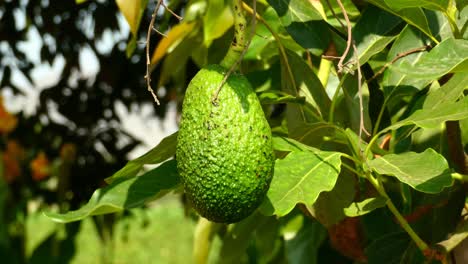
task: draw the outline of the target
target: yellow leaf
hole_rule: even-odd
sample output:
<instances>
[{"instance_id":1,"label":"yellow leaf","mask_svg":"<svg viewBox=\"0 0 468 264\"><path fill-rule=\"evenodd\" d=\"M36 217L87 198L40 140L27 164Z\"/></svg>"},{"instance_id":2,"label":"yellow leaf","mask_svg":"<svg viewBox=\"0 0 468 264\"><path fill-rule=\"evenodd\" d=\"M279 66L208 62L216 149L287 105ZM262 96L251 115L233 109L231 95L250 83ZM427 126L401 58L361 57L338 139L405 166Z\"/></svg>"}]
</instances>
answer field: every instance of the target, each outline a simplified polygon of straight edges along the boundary
<instances>
[{"instance_id":1,"label":"yellow leaf","mask_svg":"<svg viewBox=\"0 0 468 264\"><path fill-rule=\"evenodd\" d=\"M167 36L162 39L158 44L153 54L151 61L151 65L156 65L163 58L166 53L170 53L185 37L191 33L195 26L196 22L182 22L175 26L168 32Z\"/></svg>"},{"instance_id":2,"label":"yellow leaf","mask_svg":"<svg viewBox=\"0 0 468 264\"><path fill-rule=\"evenodd\" d=\"M325 10L320 0L309 0L309 1L312 5L319 13L325 21L327 21L327 17L325 11Z\"/></svg>"},{"instance_id":3,"label":"yellow leaf","mask_svg":"<svg viewBox=\"0 0 468 264\"><path fill-rule=\"evenodd\" d=\"M116 0L116 2L120 10L121 11L130 27L130 30L134 36L135 34L136 36L138 29L142 13L142 1L140 0Z\"/></svg>"}]
</instances>

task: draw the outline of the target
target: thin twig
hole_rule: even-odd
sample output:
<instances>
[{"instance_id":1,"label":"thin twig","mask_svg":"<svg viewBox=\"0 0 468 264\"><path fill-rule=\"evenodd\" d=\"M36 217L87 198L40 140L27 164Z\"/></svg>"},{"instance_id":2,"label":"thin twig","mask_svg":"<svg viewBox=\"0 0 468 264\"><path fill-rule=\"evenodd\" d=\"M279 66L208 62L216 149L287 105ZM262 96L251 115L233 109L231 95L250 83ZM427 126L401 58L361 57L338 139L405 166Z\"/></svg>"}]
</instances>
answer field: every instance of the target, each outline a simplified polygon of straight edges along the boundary
<instances>
[{"instance_id":1,"label":"thin twig","mask_svg":"<svg viewBox=\"0 0 468 264\"><path fill-rule=\"evenodd\" d=\"M332 4L331 6L330 0L326 0L327 4L329 8L332 13L332 14L337 20L340 24L342 26L343 30L347 28L346 27L341 20L340 18L339 20L339 18L333 9Z\"/></svg>"},{"instance_id":2,"label":"thin twig","mask_svg":"<svg viewBox=\"0 0 468 264\"><path fill-rule=\"evenodd\" d=\"M372 81L384 72L390 65L394 63L398 60L409 55L414 53L426 51L432 47L431 45L425 45L425 46L412 49L409 50L404 52L398 53L391 61L386 63L382 68L369 79L368 78L367 83L369 83Z\"/></svg>"},{"instance_id":3,"label":"thin twig","mask_svg":"<svg viewBox=\"0 0 468 264\"><path fill-rule=\"evenodd\" d=\"M161 3L161 5L175 17L179 20L181 20L184 18L178 15L169 8L164 2L163 0Z\"/></svg>"},{"instance_id":4,"label":"thin twig","mask_svg":"<svg viewBox=\"0 0 468 264\"><path fill-rule=\"evenodd\" d=\"M256 0L254 0L253 3L253 15L251 29L251 35L249 39L241 53L239 57L235 62L230 68L224 77L221 83L220 83L213 96L212 101L213 104L217 104L217 101L219 93L229 77L229 76L233 73L237 66L242 60L244 56L247 51L250 44L254 35L255 35L256 21ZM242 4L242 0L239 0L241 3ZM233 0L236 1L238 0Z\"/></svg>"},{"instance_id":5,"label":"thin twig","mask_svg":"<svg viewBox=\"0 0 468 264\"><path fill-rule=\"evenodd\" d=\"M150 42L151 34L154 29L154 25L156 18L158 10L162 3L162 0L158 0L158 1L154 10L152 16L149 27L148 28L146 40L146 73L145 77L148 91L151 93L157 105L161 105L154 91L151 86L150 67L151 62L150 57ZM160 31L155 30L158 32Z\"/></svg>"},{"instance_id":6,"label":"thin twig","mask_svg":"<svg viewBox=\"0 0 468 264\"><path fill-rule=\"evenodd\" d=\"M370 133L366 130L364 122L364 110L363 106L362 85L362 75L359 61L357 48L354 42L353 42L352 46L354 51L354 56L356 61L356 65L358 76L358 90L359 104L360 118L359 139L359 144L361 144L362 138L362 132L363 132L368 136L370 136ZM361 149L360 147L359 145L359 149Z\"/></svg>"},{"instance_id":7,"label":"thin twig","mask_svg":"<svg viewBox=\"0 0 468 264\"><path fill-rule=\"evenodd\" d=\"M154 26L159 8L162 6L174 16L179 20L182 20L183 18L174 12L165 4L163 0L158 0L155 8L152 14L152 17L149 25L148 28L146 39L146 73L145 77L148 91L151 93L157 105L160 105L160 103L157 97L157 96L151 86L150 68L151 64L150 53L150 40L152 31L154 31L161 35L165 37L167 37L167 35L160 31Z\"/></svg>"},{"instance_id":8,"label":"thin twig","mask_svg":"<svg viewBox=\"0 0 468 264\"><path fill-rule=\"evenodd\" d=\"M348 16L346 11L341 1L342 0L336 0L338 4L339 5L345 19L347 28L347 44L345 50L340 59L337 66L338 66L338 71L341 72L343 71L343 63L347 56L352 45L353 45L352 40L352 28L351 23Z\"/></svg>"}]
</instances>

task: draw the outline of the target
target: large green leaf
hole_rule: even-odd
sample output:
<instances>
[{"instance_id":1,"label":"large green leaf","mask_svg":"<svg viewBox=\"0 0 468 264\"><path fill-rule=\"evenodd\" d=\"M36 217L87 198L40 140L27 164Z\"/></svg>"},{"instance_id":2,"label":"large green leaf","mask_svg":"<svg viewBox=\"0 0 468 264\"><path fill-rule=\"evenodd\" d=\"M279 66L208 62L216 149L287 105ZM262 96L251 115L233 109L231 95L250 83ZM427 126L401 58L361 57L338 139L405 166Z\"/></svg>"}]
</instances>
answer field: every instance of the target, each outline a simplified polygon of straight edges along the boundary
<instances>
[{"instance_id":1,"label":"large green leaf","mask_svg":"<svg viewBox=\"0 0 468 264\"><path fill-rule=\"evenodd\" d=\"M380 238L373 241L369 245L365 250L368 261L369 264L395 264L400 263L402 256L405 251L409 246L410 242L410 237L406 233L402 232L392 233L387 234Z\"/></svg>"},{"instance_id":2,"label":"large green leaf","mask_svg":"<svg viewBox=\"0 0 468 264\"><path fill-rule=\"evenodd\" d=\"M310 1L306 0L268 0L268 2L275 10L280 18L282 23L285 27L289 26L293 22L305 22L315 20L322 20L323 16L318 9L313 6Z\"/></svg>"},{"instance_id":3,"label":"large green leaf","mask_svg":"<svg viewBox=\"0 0 468 264\"><path fill-rule=\"evenodd\" d=\"M273 148L276 150L281 151L285 151L289 152L294 151L320 151L310 146L309 146L290 138L278 136L273 136Z\"/></svg>"},{"instance_id":4,"label":"large green leaf","mask_svg":"<svg viewBox=\"0 0 468 264\"><path fill-rule=\"evenodd\" d=\"M382 83L384 92L387 98L398 95L397 91L401 90L405 87L411 87L412 91L416 92L427 84L427 81L423 79L417 79L409 77L408 75L397 70L396 70L404 61L412 65L418 62L425 52L416 52L403 57L394 62L392 67L387 68L384 74ZM410 25L407 25L401 32L396 39L387 55L387 62L390 62L396 58L400 54L428 45L431 41L422 32Z\"/></svg>"},{"instance_id":5,"label":"large green leaf","mask_svg":"<svg viewBox=\"0 0 468 264\"><path fill-rule=\"evenodd\" d=\"M385 0L385 3L391 8L395 10L397 10L414 7L420 7L429 9L442 11L446 11L449 6L449 0Z\"/></svg>"},{"instance_id":6,"label":"large green leaf","mask_svg":"<svg viewBox=\"0 0 468 264\"><path fill-rule=\"evenodd\" d=\"M352 203L349 207L345 208L344 209L344 214L349 217L355 217L364 215L371 212L376 209L379 208L384 207L386 204L387 200L385 197L379 196L377 197L368 198L360 202L356 202Z\"/></svg>"},{"instance_id":7,"label":"large green leaf","mask_svg":"<svg viewBox=\"0 0 468 264\"><path fill-rule=\"evenodd\" d=\"M286 256L288 263L303 264L318 264L318 255L319 249L322 244L325 240L327 236L327 232L325 228L317 222L305 221L301 229L297 233L294 238L286 240L285 245L285 250Z\"/></svg>"},{"instance_id":8,"label":"large green leaf","mask_svg":"<svg viewBox=\"0 0 468 264\"><path fill-rule=\"evenodd\" d=\"M423 55L418 62L413 65L408 62L402 62L398 68L391 66L396 70L415 78L432 79L436 79L448 73L455 72L461 72L468 73L468 40L456 39L451 38L445 40L435 47L428 53Z\"/></svg>"},{"instance_id":9,"label":"large green leaf","mask_svg":"<svg viewBox=\"0 0 468 264\"><path fill-rule=\"evenodd\" d=\"M443 247L446 252L450 252L451 251L468 237L468 220L465 219L459 223L454 233L447 239L438 243L439 246Z\"/></svg>"},{"instance_id":10,"label":"large green leaf","mask_svg":"<svg viewBox=\"0 0 468 264\"><path fill-rule=\"evenodd\" d=\"M407 118L396 123L381 131L383 132L399 128L403 126L409 125L413 124L419 127L428 128L436 128L446 121L451 121L460 120L468 118L468 97L464 97L464 98L455 103L447 102L440 104L433 108L425 109L418 110L411 115Z\"/></svg>"},{"instance_id":11,"label":"large green leaf","mask_svg":"<svg viewBox=\"0 0 468 264\"><path fill-rule=\"evenodd\" d=\"M361 115L360 100L359 96L361 96L363 109L362 108L363 116L364 126L367 131L371 131L372 127L369 115L369 90L367 85L364 81L361 86L361 95L359 93L358 79L356 73L355 75L347 74L344 78L343 85L343 92L342 97L337 105L336 109L338 113L337 118L341 123L345 124L345 126L350 128L354 131L359 131L361 125L360 122Z\"/></svg>"},{"instance_id":12,"label":"large green leaf","mask_svg":"<svg viewBox=\"0 0 468 264\"><path fill-rule=\"evenodd\" d=\"M437 108L442 105L449 103L453 103L457 101L460 96L463 95L463 91L468 89L468 74L461 73L457 73L446 83L438 89L429 93L425 100L423 104L423 109L432 109Z\"/></svg>"},{"instance_id":13,"label":"large green leaf","mask_svg":"<svg viewBox=\"0 0 468 264\"><path fill-rule=\"evenodd\" d=\"M337 133L337 128L333 124L322 122L318 122L310 124L308 123L303 123L292 130L289 131L289 137L294 139L304 144L318 148L322 146L326 140L327 137L332 137Z\"/></svg>"},{"instance_id":14,"label":"large green leaf","mask_svg":"<svg viewBox=\"0 0 468 264\"><path fill-rule=\"evenodd\" d=\"M330 109L331 101L326 92L323 86L318 78L311 68L300 56L293 52L287 49L287 53L288 61L290 66L293 70L293 75L295 79L296 86L299 91L299 96L304 96L307 102L317 108L320 112L321 116L326 120L328 116L328 110Z\"/></svg>"},{"instance_id":15,"label":"large green leaf","mask_svg":"<svg viewBox=\"0 0 468 264\"><path fill-rule=\"evenodd\" d=\"M233 24L233 16L229 5L222 0L209 0L208 3L207 9L203 19L204 27L203 25L204 39L204 45L209 46L213 40L222 36Z\"/></svg>"},{"instance_id":16,"label":"large green leaf","mask_svg":"<svg viewBox=\"0 0 468 264\"><path fill-rule=\"evenodd\" d=\"M303 151L301 152L292 152L283 159L276 161L275 168L275 173L265 200L261 207L261 211L268 215L273 215L283 216L287 214L294 208L296 204L301 203L308 205L312 205L316 200L319 194L324 191L330 191L334 186L341 168L341 153L321 151L315 153Z\"/></svg>"},{"instance_id":17,"label":"large green leaf","mask_svg":"<svg viewBox=\"0 0 468 264\"><path fill-rule=\"evenodd\" d=\"M427 18L424 12L421 8L416 7L412 8L407 8L399 10L395 10L388 6L385 0L369 0L367 1L386 11L400 17L409 24L414 26L425 34L434 41L437 41L431 32Z\"/></svg>"},{"instance_id":18,"label":"large green leaf","mask_svg":"<svg viewBox=\"0 0 468 264\"><path fill-rule=\"evenodd\" d=\"M398 180L407 184L419 191L427 193L439 193L446 187L451 186L453 182L449 169L448 164L444 157L432 149L428 149L421 153L410 152L399 154L390 154L368 161L368 167L379 174L395 176Z\"/></svg>"},{"instance_id":19,"label":"large green leaf","mask_svg":"<svg viewBox=\"0 0 468 264\"><path fill-rule=\"evenodd\" d=\"M399 33L397 29L400 23L402 22L400 18L378 8L370 5L364 12L359 20L353 29L353 37L356 44L359 56L359 62L361 66L368 61L370 57L378 53L384 49L397 35Z\"/></svg>"},{"instance_id":20,"label":"large green leaf","mask_svg":"<svg viewBox=\"0 0 468 264\"><path fill-rule=\"evenodd\" d=\"M321 224L328 228L338 223L346 217L344 209L350 206L354 199L356 191L357 177L346 170L342 170L335 185L331 191L321 193L312 207L311 213Z\"/></svg>"},{"instance_id":21,"label":"large green leaf","mask_svg":"<svg viewBox=\"0 0 468 264\"><path fill-rule=\"evenodd\" d=\"M136 159L130 161L121 169L115 173L110 177L106 179L106 182L110 183L114 180L122 177L127 178L135 177L141 169L145 164L157 164L162 162L174 156L176 148L177 140L177 132L176 132L165 138L155 147L143 155Z\"/></svg>"},{"instance_id":22,"label":"large green leaf","mask_svg":"<svg viewBox=\"0 0 468 264\"><path fill-rule=\"evenodd\" d=\"M141 206L150 201L160 197L170 191L179 186L180 179L178 175L175 160L171 160L164 163L158 167L140 176L128 179L123 178L114 180L109 186L96 190L86 205L77 210L62 214L50 212L44 213L49 217L55 221L65 223L81 220L89 216L119 212L123 210Z\"/></svg>"},{"instance_id":23,"label":"large green leaf","mask_svg":"<svg viewBox=\"0 0 468 264\"><path fill-rule=\"evenodd\" d=\"M268 220L268 217L262 215L255 211L252 215L238 223L232 225L222 239L222 244L219 255L219 264L239 263L239 261L246 252L247 247L249 246L249 242L254 234L256 229Z\"/></svg>"}]
</instances>

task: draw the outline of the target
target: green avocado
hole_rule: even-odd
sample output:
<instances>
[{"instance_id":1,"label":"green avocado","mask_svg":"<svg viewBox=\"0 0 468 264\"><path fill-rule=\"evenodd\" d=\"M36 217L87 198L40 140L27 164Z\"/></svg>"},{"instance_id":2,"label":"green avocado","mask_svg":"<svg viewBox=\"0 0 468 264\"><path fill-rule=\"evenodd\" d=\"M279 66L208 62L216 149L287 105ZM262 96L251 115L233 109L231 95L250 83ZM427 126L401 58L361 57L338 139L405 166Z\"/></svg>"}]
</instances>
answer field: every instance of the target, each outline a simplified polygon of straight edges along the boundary
<instances>
[{"instance_id":1,"label":"green avocado","mask_svg":"<svg viewBox=\"0 0 468 264\"><path fill-rule=\"evenodd\" d=\"M218 65L209 65L199 71L189 84L184 98L176 153L177 167L183 183L185 192L192 205L200 215L214 222L227 223L238 222L252 213L262 203L272 178L275 158L272 146L271 130L258 99L247 79L241 75L233 73L227 80L220 92L216 101L211 100L216 90L226 74L226 69Z\"/></svg>"}]
</instances>

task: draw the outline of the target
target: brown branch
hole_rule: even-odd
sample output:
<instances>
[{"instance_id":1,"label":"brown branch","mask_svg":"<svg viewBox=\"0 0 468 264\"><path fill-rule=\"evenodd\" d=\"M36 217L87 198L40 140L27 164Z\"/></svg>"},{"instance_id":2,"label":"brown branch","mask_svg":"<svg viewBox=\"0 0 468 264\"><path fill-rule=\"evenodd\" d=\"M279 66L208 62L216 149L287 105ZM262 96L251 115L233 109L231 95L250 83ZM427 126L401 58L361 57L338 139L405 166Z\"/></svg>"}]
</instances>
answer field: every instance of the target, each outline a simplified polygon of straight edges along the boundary
<instances>
[{"instance_id":1,"label":"brown branch","mask_svg":"<svg viewBox=\"0 0 468 264\"><path fill-rule=\"evenodd\" d=\"M341 1L342 0L336 0L342 12L346 22L347 32L347 44L345 50L340 59L337 66L338 66L338 71L341 72L343 71L343 63L347 56L352 45L353 45L352 36L352 28L351 23L348 16L346 11Z\"/></svg>"},{"instance_id":2,"label":"brown branch","mask_svg":"<svg viewBox=\"0 0 468 264\"><path fill-rule=\"evenodd\" d=\"M149 25L148 28L146 39L146 74L144 78L146 79L147 89L152 95L157 105L160 105L160 103L157 97L157 96L151 86L150 68L151 64L150 53L150 40L152 31L154 31L163 36L166 37L166 34L165 34L161 32L156 28L154 26L156 19L157 13L161 5L174 16L178 19L182 21L182 17L174 13L163 1L164 0L158 0L155 8L152 14L152 17Z\"/></svg>"},{"instance_id":3,"label":"brown branch","mask_svg":"<svg viewBox=\"0 0 468 264\"><path fill-rule=\"evenodd\" d=\"M179 20L181 20L184 18L178 15L169 8L164 2L163 0L161 3L161 5L175 17Z\"/></svg>"},{"instance_id":4,"label":"brown branch","mask_svg":"<svg viewBox=\"0 0 468 264\"><path fill-rule=\"evenodd\" d=\"M398 60L411 54L419 52L425 51L431 48L431 45L425 45L425 46L412 49L409 50L404 52L398 53L391 61L386 63L382 68L369 79L368 78L367 83L369 83L384 72L386 68L387 68Z\"/></svg>"},{"instance_id":5,"label":"brown branch","mask_svg":"<svg viewBox=\"0 0 468 264\"><path fill-rule=\"evenodd\" d=\"M162 3L162 0L158 0L158 1L154 10L152 14L152 16L149 27L148 25L148 28L146 40L146 73L145 77L147 85L147 89L152 95L157 105L161 105L154 91L151 86L150 67L151 62L150 57L150 40L152 31L155 30L154 25L156 18L157 13Z\"/></svg>"},{"instance_id":6,"label":"brown branch","mask_svg":"<svg viewBox=\"0 0 468 264\"><path fill-rule=\"evenodd\" d=\"M363 132L368 136L370 136L370 133L365 129L364 120L363 98L362 95L362 74L359 61L357 48L355 44L353 42L352 46L354 51L354 55L355 57L358 76L358 88L359 104L360 110L359 108L360 114L360 119L359 138L361 144L362 136L362 132ZM359 149L361 149L360 146ZM341 0L336 0L339 1Z\"/></svg>"}]
</instances>

